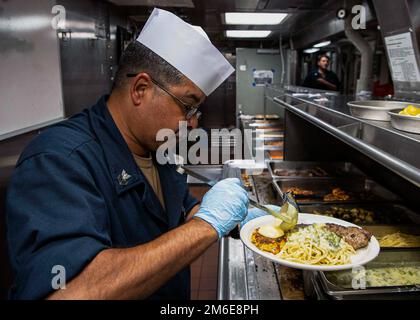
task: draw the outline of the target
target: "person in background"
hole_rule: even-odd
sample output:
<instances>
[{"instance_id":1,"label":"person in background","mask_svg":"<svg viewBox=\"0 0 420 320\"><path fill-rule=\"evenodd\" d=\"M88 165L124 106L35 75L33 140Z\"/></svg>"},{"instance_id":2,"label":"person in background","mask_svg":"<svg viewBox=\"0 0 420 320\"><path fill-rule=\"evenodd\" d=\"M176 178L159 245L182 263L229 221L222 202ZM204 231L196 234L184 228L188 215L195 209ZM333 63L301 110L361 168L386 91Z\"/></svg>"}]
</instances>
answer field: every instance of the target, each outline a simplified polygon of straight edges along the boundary
<instances>
[{"instance_id":1,"label":"person in background","mask_svg":"<svg viewBox=\"0 0 420 320\"><path fill-rule=\"evenodd\" d=\"M317 59L317 68L310 72L304 81L303 86L306 87L323 90L338 91L340 87L340 83L338 78L336 74L332 71L328 70L330 59L327 55L320 55Z\"/></svg>"}]
</instances>

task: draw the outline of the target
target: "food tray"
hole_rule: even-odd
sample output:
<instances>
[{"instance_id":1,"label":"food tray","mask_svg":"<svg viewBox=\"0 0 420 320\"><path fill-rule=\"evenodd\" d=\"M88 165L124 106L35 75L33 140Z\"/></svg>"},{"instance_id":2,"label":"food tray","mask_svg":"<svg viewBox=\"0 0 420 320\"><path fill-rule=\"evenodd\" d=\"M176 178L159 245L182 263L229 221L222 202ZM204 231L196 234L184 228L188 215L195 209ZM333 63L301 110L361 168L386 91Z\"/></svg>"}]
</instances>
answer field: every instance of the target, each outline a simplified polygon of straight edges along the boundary
<instances>
[{"instance_id":1,"label":"food tray","mask_svg":"<svg viewBox=\"0 0 420 320\"><path fill-rule=\"evenodd\" d=\"M282 132L284 131L282 127L272 126L274 127L263 126L265 127L259 127L255 128L256 132L258 133L262 133L277 132Z\"/></svg>"},{"instance_id":2,"label":"food tray","mask_svg":"<svg viewBox=\"0 0 420 320\"><path fill-rule=\"evenodd\" d=\"M295 161L282 161L280 162L272 161L268 163L268 167L270 174L273 178L298 178L318 178L338 177L347 176L364 176L363 172L362 172L356 167L352 164L348 162L317 162ZM293 175L280 175L276 174L276 170L297 171L302 171L304 170L312 172L315 176Z\"/></svg>"},{"instance_id":3,"label":"food tray","mask_svg":"<svg viewBox=\"0 0 420 320\"><path fill-rule=\"evenodd\" d=\"M257 133L255 137L253 137L253 140L264 141L279 141L277 140L283 141L284 139L284 132L276 131L278 132L269 132L264 134L264 135L261 133ZM254 142L255 144L255 141Z\"/></svg>"},{"instance_id":4,"label":"food tray","mask_svg":"<svg viewBox=\"0 0 420 320\"><path fill-rule=\"evenodd\" d=\"M259 114L260 115L255 115L254 114L253 119L265 119L270 120L275 119L279 119L279 116L274 114L267 115L263 115Z\"/></svg>"},{"instance_id":5,"label":"food tray","mask_svg":"<svg viewBox=\"0 0 420 320\"><path fill-rule=\"evenodd\" d=\"M266 141L264 142L269 142L274 141L272 142L277 142L277 144L272 145L264 143L263 147L259 148L256 148L256 150L261 150L261 149L270 151L271 150L280 150L282 151L284 147L283 141L279 140L272 140L270 141Z\"/></svg>"},{"instance_id":6,"label":"food tray","mask_svg":"<svg viewBox=\"0 0 420 320\"><path fill-rule=\"evenodd\" d=\"M266 146L259 148L255 148L255 150L274 151L282 151L283 153L283 147L272 146L268 146L264 145Z\"/></svg>"},{"instance_id":7,"label":"food tray","mask_svg":"<svg viewBox=\"0 0 420 320\"><path fill-rule=\"evenodd\" d=\"M265 141L280 140L284 140L284 132L282 131L273 131L267 132L260 130L262 131L257 131L256 134L255 139L263 140Z\"/></svg>"},{"instance_id":8,"label":"food tray","mask_svg":"<svg viewBox=\"0 0 420 320\"><path fill-rule=\"evenodd\" d=\"M420 104L411 103L399 101L370 100L366 101L354 101L346 103L350 107L350 111L353 116L360 118L371 120L386 121L390 121L391 119L388 111L395 109L403 109L410 104L420 108Z\"/></svg>"},{"instance_id":9,"label":"food tray","mask_svg":"<svg viewBox=\"0 0 420 320\"><path fill-rule=\"evenodd\" d=\"M420 239L420 226L416 225L372 225L370 226L365 226L365 229L372 233L378 240L385 236L400 233L404 234L410 236L408 237L414 236L418 239ZM420 249L420 242L416 240L414 243L407 244L404 246L392 245L386 244L388 245L381 245L381 250L393 250L397 249L405 250L416 249Z\"/></svg>"},{"instance_id":10,"label":"food tray","mask_svg":"<svg viewBox=\"0 0 420 320\"><path fill-rule=\"evenodd\" d=\"M398 285L397 281L391 282L386 286L370 286L368 281L364 289L362 286L363 282L354 280L355 271L349 270L350 271L317 272L318 279L325 294L334 299L374 299L399 298L420 298L420 283L417 285ZM398 270L409 267L416 268L420 268L420 251L416 250L387 250L380 253L376 259L364 266L366 272L373 270L384 270L384 268L395 268ZM404 274L400 277L404 280Z\"/></svg>"},{"instance_id":11,"label":"food tray","mask_svg":"<svg viewBox=\"0 0 420 320\"><path fill-rule=\"evenodd\" d=\"M283 150L267 150L266 153L266 158L270 159L271 160L282 160L284 156Z\"/></svg>"},{"instance_id":12,"label":"food tray","mask_svg":"<svg viewBox=\"0 0 420 320\"><path fill-rule=\"evenodd\" d=\"M281 122L277 121L251 121L253 122L249 122L248 125L250 128L254 128L257 129L261 127L277 127L282 130L283 130L283 125Z\"/></svg>"},{"instance_id":13,"label":"food tray","mask_svg":"<svg viewBox=\"0 0 420 320\"><path fill-rule=\"evenodd\" d=\"M403 225L412 224L414 219L416 218L416 214L402 205L391 203L380 203L376 204L364 203L360 204L324 204L300 205L300 212L327 215L360 225L366 226L387 225ZM381 233L373 233L375 234L382 235ZM350 213L347 211L352 210ZM368 218L369 215L371 219Z\"/></svg>"},{"instance_id":14,"label":"food tray","mask_svg":"<svg viewBox=\"0 0 420 320\"><path fill-rule=\"evenodd\" d=\"M398 113L403 109L398 109L396 110L392 110L387 113L390 115L391 121L391 125L396 129L407 132L418 134L420 134L420 117L417 116L401 115Z\"/></svg>"},{"instance_id":15,"label":"food tray","mask_svg":"<svg viewBox=\"0 0 420 320\"><path fill-rule=\"evenodd\" d=\"M376 202L393 202L401 200L397 196L370 179L365 179L362 177L356 177L352 178L336 178L314 179L273 179L273 185L277 192L278 197L290 187L296 187L301 189L313 191L317 196L313 196L301 197L297 196L295 197L298 204L329 203L353 203ZM354 193L354 198L347 200L324 201L323 196L331 193L332 189L338 187L343 190Z\"/></svg>"}]
</instances>

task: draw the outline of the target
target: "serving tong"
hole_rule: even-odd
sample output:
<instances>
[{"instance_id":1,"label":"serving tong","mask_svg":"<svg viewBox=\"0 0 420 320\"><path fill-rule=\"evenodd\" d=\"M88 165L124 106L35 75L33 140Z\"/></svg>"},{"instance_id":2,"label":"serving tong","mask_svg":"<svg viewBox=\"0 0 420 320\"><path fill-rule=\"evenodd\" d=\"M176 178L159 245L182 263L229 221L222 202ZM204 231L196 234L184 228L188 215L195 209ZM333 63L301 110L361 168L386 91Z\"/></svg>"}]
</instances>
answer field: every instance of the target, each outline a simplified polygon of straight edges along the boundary
<instances>
[{"instance_id":1,"label":"serving tong","mask_svg":"<svg viewBox=\"0 0 420 320\"><path fill-rule=\"evenodd\" d=\"M250 204L255 207L281 220L280 228L285 231L292 229L297 223L299 210L296 202L293 197L292 193L288 192L282 194L282 204L280 212L275 211L260 203L250 198L249 199ZM215 185L218 181L210 179L182 165L177 165L177 172L182 174L185 173L205 183L211 187Z\"/></svg>"}]
</instances>

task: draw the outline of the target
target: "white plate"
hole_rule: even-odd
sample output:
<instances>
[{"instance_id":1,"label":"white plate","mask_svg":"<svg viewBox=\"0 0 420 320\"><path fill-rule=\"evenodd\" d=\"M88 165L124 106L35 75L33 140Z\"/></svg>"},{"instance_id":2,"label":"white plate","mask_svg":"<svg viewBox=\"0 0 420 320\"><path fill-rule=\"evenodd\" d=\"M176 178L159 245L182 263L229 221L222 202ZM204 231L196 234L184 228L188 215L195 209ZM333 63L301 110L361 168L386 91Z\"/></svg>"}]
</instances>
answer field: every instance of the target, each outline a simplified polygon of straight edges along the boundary
<instances>
[{"instance_id":1,"label":"white plate","mask_svg":"<svg viewBox=\"0 0 420 320\"><path fill-rule=\"evenodd\" d=\"M251 236L255 229L261 226L274 222L274 216L267 215L251 220L243 226L240 232L240 237L244 244L251 250L275 262L288 267L307 270L318 271L329 271L344 270L363 265L371 261L379 254L380 248L379 244L376 238L372 235L368 246L364 248L358 249L356 254L351 257L351 264L329 266L304 264L288 261L268 252L262 251L255 246L251 241ZM298 223L301 224L326 223L332 223L348 227L358 227L357 225L335 218L324 216L311 214L299 213Z\"/></svg>"}]
</instances>

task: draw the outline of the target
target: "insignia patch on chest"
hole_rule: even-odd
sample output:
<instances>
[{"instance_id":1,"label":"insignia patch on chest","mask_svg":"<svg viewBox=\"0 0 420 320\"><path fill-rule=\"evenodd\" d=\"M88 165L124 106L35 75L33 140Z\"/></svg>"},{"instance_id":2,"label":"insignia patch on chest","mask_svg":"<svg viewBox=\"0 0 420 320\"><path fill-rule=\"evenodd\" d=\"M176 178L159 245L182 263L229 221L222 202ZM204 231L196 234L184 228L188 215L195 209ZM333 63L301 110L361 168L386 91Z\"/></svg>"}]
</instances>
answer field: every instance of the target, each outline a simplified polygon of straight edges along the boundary
<instances>
[{"instance_id":1,"label":"insignia patch on chest","mask_svg":"<svg viewBox=\"0 0 420 320\"><path fill-rule=\"evenodd\" d=\"M131 179L131 175L130 175L123 169L120 175L118 175L118 181L120 185L124 186L128 184L129 179Z\"/></svg>"}]
</instances>

